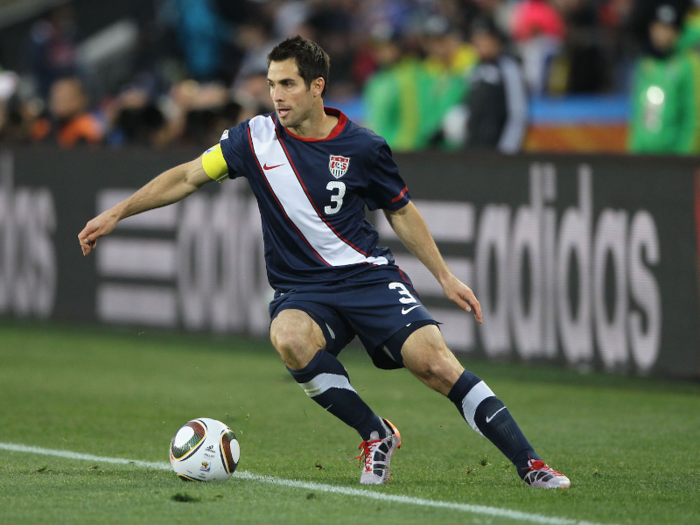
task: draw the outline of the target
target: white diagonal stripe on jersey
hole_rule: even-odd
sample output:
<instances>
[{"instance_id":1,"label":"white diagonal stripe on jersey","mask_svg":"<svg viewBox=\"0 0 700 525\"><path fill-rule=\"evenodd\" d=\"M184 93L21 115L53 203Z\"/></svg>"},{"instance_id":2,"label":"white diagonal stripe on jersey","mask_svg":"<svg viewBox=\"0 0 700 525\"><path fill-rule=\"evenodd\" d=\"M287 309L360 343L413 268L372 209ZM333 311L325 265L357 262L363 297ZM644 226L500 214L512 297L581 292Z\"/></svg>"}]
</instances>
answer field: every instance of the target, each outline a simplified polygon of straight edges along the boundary
<instances>
[{"instance_id":1,"label":"white diagonal stripe on jersey","mask_svg":"<svg viewBox=\"0 0 700 525\"><path fill-rule=\"evenodd\" d=\"M389 264L385 257L368 257L350 246L323 221L312 204L298 179L284 150L277 137L274 122L271 117L259 116L248 122L254 151L260 166L278 166L270 170L261 169L262 173L286 214L313 249L328 263L333 266L341 266L362 263L381 265Z\"/></svg>"},{"instance_id":2,"label":"white diagonal stripe on jersey","mask_svg":"<svg viewBox=\"0 0 700 525\"><path fill-rule=\"evenodd\" d=\"M348 378L342 375L334 374L320 374L310 381L305 383L299 383L300 385L308 396L313 398L323 393L332 388L344 389L356 392L349 382Z\"/></svg>"},{"instance_id":3,"label":"white diagonal stripe on jersey","mask_svg":"<svg viewBox=\"0 0 700 525\"><path fill-rule=\"evenodd\" d=\"M484 400L495 395L491 389L482 381L481 381L472 387L463 400L462 405L463 414L467 422L473 429L481 434L481 432L477 426L474 419L476 410L480 403Z\"/></svg>"}]
</instances>

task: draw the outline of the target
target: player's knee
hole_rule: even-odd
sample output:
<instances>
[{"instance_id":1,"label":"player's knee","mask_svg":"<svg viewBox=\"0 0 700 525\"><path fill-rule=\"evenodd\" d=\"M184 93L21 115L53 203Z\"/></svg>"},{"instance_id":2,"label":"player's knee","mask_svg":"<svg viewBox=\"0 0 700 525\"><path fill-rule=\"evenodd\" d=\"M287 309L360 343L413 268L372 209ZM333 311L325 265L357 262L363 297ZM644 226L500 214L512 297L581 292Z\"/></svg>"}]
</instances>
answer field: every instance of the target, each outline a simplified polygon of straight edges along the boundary
<instances>
[{"instance_id":1,"label":"player's knee","mask_svg":"<svg viewBox=\"0 0 700 525\"><path fill-rule=\"evenodd\" d=\"M404 361L411 372L429 385L454 383L461 373L463 369L450 350L445 346L441 344L427 344L418 352L414 352L411 359Z\"/></svg>"},{"instance_id":2,"label":"player's knee","mask_svg":"<svg viewBox=\"0 0 700 525\"><path fill-rule=\"evenodd\" d=\"M300 335L297 331L286 328L280 328L271 333L271 341L273 345L283 358L287 355L293 355L299 352L300 347L303 346Z\"/></svg>"},{"instance_id":3,"label":"player's knee","mask_svg":"<svg viewBox=\"0 0 700 525\"><path fill-rule=\"evenodd\" d=\"M271 332L271 342L276 349L285 365L293 369L301 369L308 363L318 350L307 335L293 327L288 326L286 327L281 327Z\"/></svg>"}]
</instances>

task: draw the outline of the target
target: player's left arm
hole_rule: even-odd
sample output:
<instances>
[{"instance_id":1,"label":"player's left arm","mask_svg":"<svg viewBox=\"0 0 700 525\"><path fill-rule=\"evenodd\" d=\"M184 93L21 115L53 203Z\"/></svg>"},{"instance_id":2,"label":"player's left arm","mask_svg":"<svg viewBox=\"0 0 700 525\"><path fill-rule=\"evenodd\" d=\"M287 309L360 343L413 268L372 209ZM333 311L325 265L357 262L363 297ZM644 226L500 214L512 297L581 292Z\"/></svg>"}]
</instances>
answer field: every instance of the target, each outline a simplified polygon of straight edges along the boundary
<instances>
[{"instance_id":1,"label":"player's left arm","mask_svg":"<svg viewBox=\"0 0 700 525\"><path fill-rule=\"evenodd\" d=\"M472 290L453 275L443 258L422 216L413 203L409 201L406 205L396 211L384 210L385 216L401 241L430 271L441 285L446 297L468 312L473 312L477 322L482 323L482 314L480 304Z\"/></svg>"}]
</instances>

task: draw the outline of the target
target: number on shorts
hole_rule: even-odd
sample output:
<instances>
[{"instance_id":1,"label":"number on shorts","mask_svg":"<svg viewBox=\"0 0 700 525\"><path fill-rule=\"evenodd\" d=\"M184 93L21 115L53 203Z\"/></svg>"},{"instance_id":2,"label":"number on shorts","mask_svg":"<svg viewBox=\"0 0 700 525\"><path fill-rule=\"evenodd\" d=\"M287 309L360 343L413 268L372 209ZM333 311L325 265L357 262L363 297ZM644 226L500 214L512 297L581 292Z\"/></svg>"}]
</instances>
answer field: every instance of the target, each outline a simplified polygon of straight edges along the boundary
<instances>
[{"instance_id":1,"label":"number on shorts","mask_svg":"<svg viewBox=\"0 0 700 525\"><path fill-rule=\"evenodd\" d=\"M399 298L399 301L403 304L409 304L418 302L409 291L403 283L397 282L393 282L388 285L388 287L393 290L397 290L402 297Z\"/></svg>"}]
</instances>

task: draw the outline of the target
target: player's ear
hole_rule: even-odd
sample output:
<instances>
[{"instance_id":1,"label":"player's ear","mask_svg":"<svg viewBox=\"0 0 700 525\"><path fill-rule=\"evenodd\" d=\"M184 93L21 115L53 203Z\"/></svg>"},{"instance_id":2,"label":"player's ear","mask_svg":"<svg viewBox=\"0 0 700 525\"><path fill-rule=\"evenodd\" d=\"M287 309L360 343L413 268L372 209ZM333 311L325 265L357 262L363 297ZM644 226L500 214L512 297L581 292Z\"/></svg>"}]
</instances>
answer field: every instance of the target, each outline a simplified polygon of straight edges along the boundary
<instances>
[{"instance_id":1,"label":"player's ear","mask_svg":"<svg viewBox=\"0 0 700 525\"><path fill-rule=\"evenodd\" d=\"M322 94L325 86L325 80L321 77L319 77L312 82L312 88L314 97L319 96Z\"/></svg>"}]
</instances>

